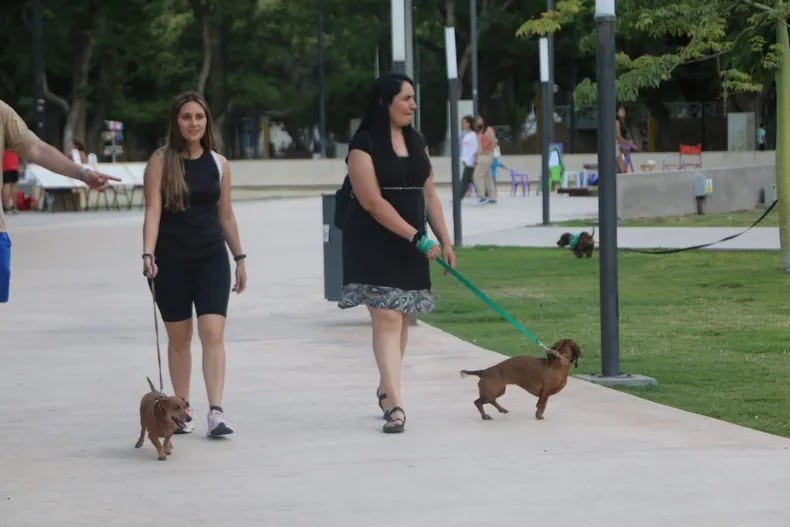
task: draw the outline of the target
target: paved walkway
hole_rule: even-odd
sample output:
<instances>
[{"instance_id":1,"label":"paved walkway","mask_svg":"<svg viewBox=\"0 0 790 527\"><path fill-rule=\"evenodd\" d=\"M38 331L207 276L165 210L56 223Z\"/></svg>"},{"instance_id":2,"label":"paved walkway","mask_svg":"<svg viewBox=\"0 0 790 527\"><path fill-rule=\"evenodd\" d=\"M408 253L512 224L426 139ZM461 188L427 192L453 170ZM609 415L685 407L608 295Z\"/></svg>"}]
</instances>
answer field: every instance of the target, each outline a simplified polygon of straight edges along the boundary
<instances>
[{"instance_id":1,"label":"paved walkway","mask_svg":"<svg viewBox=\"0 0 790 527\"><path fill-rule=\"evenodd\" d=\"M399 436L384 436L374 396L376 378L366 314L360 309L342 311L323 299L321 202L318 198L238 203L237 213L249 259L250 291L232 299L227 334L229 358L225 406L238 433L228 440L212 441L204 438L206 403L196 348L192 401L199 415L195 435L176 438L174 455L166 462L157 462L151 446L136 450L138 400L147 388L144 376L157 377L150 299L140 273L141 211L89 214L23 215L9 218L14 247L12 303L0 306L0 419L4 426L0 462L0 527L55 527L175 525L198 526L521 526L528 524L559 526L787 526L790 522L790 440L673 409L574 379L549 405L545 422L533 420L534 398L514 388L502 400L511 413L483 423L472 404L476 391L475 380L458 378L460 368L488 366L500 357L421 323L412 331L405 369L407 432ZM469 241L491 242L540 216L539 202L505 198L495 207L464 206ZM563 217L594 215L594 203L558 199L554 210Z\"/></svg>"}]
</instances>

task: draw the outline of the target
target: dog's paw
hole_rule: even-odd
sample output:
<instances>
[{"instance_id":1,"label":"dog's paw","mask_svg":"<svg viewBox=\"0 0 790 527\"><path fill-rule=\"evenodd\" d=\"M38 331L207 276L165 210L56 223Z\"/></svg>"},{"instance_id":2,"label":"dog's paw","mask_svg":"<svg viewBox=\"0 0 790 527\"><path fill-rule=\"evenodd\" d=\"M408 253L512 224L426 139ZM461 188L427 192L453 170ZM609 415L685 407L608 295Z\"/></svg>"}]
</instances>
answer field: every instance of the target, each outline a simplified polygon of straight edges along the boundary
<instances>
[{"instance_id":1,"label":"dog's paw","mask_svg":"<svg viewBox=\"0 0 790 527\"><path fill-rule=\"evenodd\" d=\"M482 416L483 421L484 420L492 420L492 417L490 415L486 414Z\"/></svg>"},{"instance_id":2,"label":"dog's paw","mask_svg":"<svg viewBox=\"0 0 790 527\"><path fill-rule=\"evenodd\" d=\"M143 441L137 441L134 446L136 448L141 448L143 444Z\"/></svg>"},{"instance_id":3,"label":"dog's paw","mask_svg":"<svg viewBox=\"0 0 790 527\"><path fill-rule=\"evenodd\" d=\"M509 412L510 411L504 408L500 408L502 409L499 409L499 412L504 414L508 414Z\"/></svg>"},{"instance_id":4,"label":"dog's paw","mask_svg":"<svg viewBox=\"0 0 790 527\"><path fill-rule=\"evenodd\" d=\"M544 418L542 413L536 413L535 418L538 420L543 420Z\"/></svg>"},{"instance_id":5,"label":"dog's paw","mask_svg":"<svg viewBox=\"0 0 790 527\"><path fill-rule=\"evenodd\" d=\"M165 454L161 454L158 456L158 460L161 461L163 461L167 459L167 456Z\"/></svg>"}]
</instances>

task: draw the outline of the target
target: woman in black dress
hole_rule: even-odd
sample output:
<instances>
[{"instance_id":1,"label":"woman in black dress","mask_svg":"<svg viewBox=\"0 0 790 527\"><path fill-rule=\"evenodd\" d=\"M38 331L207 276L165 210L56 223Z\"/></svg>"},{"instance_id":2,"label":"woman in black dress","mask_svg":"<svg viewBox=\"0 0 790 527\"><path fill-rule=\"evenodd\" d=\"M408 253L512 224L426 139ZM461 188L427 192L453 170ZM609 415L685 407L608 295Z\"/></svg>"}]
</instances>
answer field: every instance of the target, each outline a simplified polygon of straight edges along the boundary
<instances>
[{"instance_id":1,"label":"woman in black dress","mask_svg":"<svg viewBox=\"0 0 790 527\"><path fill-rule=\"evenodd\" d=\"M416 107L412 80L405 75L390 73L378 78L372 87L366 114L350 143L347 161L353 196L343 231L343 290L339 308L366 305L372 318L373 349L380 376L377 396L385 418L384 432L403 432L406 419L401 392L401 365L407 342L410 314L430 311L435 307L430 288L429 260L441 255L449 265L455 267L455 259L424 143L411 124ZM440 243L436 243L426 237L426 219Z\"/></svg>"}]
</instances>

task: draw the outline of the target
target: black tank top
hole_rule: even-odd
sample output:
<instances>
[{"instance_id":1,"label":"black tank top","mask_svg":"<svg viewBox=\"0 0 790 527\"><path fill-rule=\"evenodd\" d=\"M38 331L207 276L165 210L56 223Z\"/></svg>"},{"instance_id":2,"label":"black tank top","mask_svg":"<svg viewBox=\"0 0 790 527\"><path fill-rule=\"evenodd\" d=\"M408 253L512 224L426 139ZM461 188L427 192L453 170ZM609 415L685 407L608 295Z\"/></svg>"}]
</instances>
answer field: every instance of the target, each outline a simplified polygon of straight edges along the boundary
<instances>
[{"instance_id":1,"label":"black tank top","mask_svg":"<svg viewBox=\"0 0 790 527\"><path fill-rule=\"evenodd\" d=\"M218 203L220 195L220 176L218 168L210 151L204 150L203 154L195 159L185 159L184 163L186 184L189 190L184 211L173 213L163 208L160 223L156 251L157 255L167 255L190 259L205 257L226 242L219 221Z\"/></svg>"}]
</instances>

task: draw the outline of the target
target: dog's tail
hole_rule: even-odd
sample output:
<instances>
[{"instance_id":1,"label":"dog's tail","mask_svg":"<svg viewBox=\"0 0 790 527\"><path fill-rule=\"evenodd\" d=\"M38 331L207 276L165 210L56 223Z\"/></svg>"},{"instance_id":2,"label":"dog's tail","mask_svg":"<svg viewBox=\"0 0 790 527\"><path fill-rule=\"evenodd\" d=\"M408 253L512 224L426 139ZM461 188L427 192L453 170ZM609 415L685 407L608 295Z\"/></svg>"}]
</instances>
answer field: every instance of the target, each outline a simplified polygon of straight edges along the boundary
<instances>
[{"instance_id":1,"label":"dog's tail","mask_svg":"<svg viewBox=\"0 0 790 527\"><path fill-rule=\"evenodd\" d=\"M595 234L595 227L593 227L591 235L591 239L592 237L594 240Z\"/></svg>"},{"instance_id":2,"label":"dog's tail","mask_svg":"<svg viewBox=\"0 0 790 527\"><path fill-rule=\"evenodd\" d=\"M155 391L153 392L159 391L155 389L154 385L150 379L151 378L147 377L146 378L150 387L151 391Z\"/></svg>"},{"instance_id":3,"label":"dog's tail","mask_svg":"<svg viewBox=\"0 0 790 527\"><path fill-rule=\"evenodd\" d=\"M481 376L484 372L486 370L462 370L461 369L460 374L461 377L465 377L469 375Z\"/></svg>"}]
</instances>

